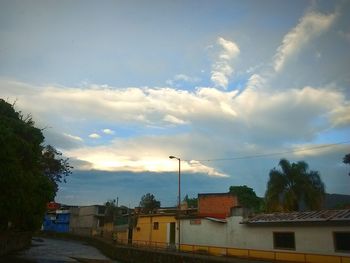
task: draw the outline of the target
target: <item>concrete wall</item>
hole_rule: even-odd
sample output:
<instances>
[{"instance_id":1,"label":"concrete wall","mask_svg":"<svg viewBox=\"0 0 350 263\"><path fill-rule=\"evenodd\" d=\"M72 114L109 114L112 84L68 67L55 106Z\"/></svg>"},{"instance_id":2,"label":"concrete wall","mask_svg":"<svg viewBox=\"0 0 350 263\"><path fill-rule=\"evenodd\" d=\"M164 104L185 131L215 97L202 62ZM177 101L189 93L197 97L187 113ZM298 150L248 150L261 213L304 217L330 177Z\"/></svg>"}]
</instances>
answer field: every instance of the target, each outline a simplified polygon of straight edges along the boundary
<instances>
[{"instance_id":1,"label":"concrete wall","mask_svg":"<svg viewBox=\"0 0 350 263\"><path fill-rule=\"evenodd\" d=\"M345 253L339 253L335 252L333 236L333 232L340 231L345 231L350 232L350 226L311 225L277 226L251 226L244 224L240 224L243 217L235 216L227 218L227 223L220 223L212 222L206 219L201 219L201 225L191 225L189 220L181 220L182 232L182 239L181 243L186 244L194 244L212 246L228 247L248 249L269 250L278 250L274 249L273 232L295 232L295 243L296 247L295 252L335 255L350 255Z\"/></svg>"},{"instance_id":2,"label":"concrete wall","mask_svg":"<svg viewBox=\"0 0 350 263\"><path fill-rule=\"evenodd\" d=\"M232 194L226 193L228 194L199 194L198 197L198 212L200 215L209 216L226 217L230 215L231 208L238 205L238 202L236 197L231 195Z\"/></svg>"},{"instance_id":3,"label":"concrete wall","mask_svg":"<svg viewBox=\"0 0 350 263\"><path fill-rule=\"evenodd\" d=\"M169 242L169 224L177 222L174 215L147 215L145 216L140 216L138 219L137 226L133 230L133 241L147 241L165 243ZM153 224L158 221L159 229L153 229ZM178 231L175 231L175 235L176 233Z\"/></svg>"},{"instance_id":4,"label":"concrete wall","mask_svg":"<svg viewBox=\"0 0 350 263\"><path fill-rule=\"evenodd\" d=\"M336 253L334 246L333 232L340 231L346 231L350 232L350 226L320 226L316 225L294 226L249 226L245 224L238 224L242 221L242 217L229 217L227 226L229 233L228 246L231 246L239 248L248 248L268 250L274 250L273 232L294 232L295 238L296 251L301 252L328 254L343 254L341 253Z\"/></svg>"},{"instance_id":5,"label":"concrete wall","mask_svg":"<svg viewBox=\"0 0 350 263\"><path fill-rule=\"evenodd\" d=\"M95 205L91 205L93 206L86 206L75 208L71 208L70 211L71 215L70 219L70 223L69 227L71 232L82 235L92 235L99 234L102 230L102 228L100 228L100 223L98 215L99 215L99 206Z\"/></svg>"},{"instance_id":6,"label":"concrete wall","mask_svg":"<svg viewBox=\"0 0 350 263\"><path fill-rule=\"evenodd\" d=\"M181 243L190 244L206 245L215 246L220 246L227 247L227 225L223 223L215 222L205 219L196 219L196 223L200 222L200 224L191 224L191 220L181 220Z\"/></svg>"},{"instance_id":7,"label":"concrete wall","mask_svg":"<svg viewBox=\"0 0 350 263\"><path fill-rule=\"evenodd\" d=\"M31 244L32 233L28 232L2 232L0 235L0 256L8 254L18 250L20 250L27 247Z\"/></svg>"}]
</instances>

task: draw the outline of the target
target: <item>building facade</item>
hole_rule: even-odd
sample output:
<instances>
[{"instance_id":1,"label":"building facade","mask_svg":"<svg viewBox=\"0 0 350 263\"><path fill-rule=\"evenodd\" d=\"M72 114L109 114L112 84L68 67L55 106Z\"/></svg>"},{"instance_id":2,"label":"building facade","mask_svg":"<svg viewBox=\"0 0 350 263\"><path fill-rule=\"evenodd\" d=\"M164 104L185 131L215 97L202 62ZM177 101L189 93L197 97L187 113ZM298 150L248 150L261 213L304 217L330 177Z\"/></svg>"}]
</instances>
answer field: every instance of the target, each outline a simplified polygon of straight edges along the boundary
<instances>
[{"instance_id":1,"label":"building facade","mask_svg":"<svg viewBox=\"0 0 350 263\"><path fill-rule=\"evenodd\" d=\"M103 235L103 231L105 212L105 206L99 205L93 205L89 206L74 207L70 209L71 216L70 217L70 225L69 223L70 232L80 235L86 235L90 236L99 235Z\"/></svg>"},{"instance_id":2,"label":"building facade","mask_svg":"<svg viewBox=\"0 0 350 263\"><path fill-rule=\"evenodd\" d=\"M215 220L208 218L190 218L181 220L181 244L232 248L244 250L253 250L282 252L286 255L293 256L292 260L303 262L305 254L339 256L350 257L350 210L325 210L320 211L268 214L264 214L249 218L245 218L237 214L229 217L223 220Z\"/></svg>"},{"instance_id":3,"label":"building facade","mask_svg":"<svg viewBox=\"0 0 350 263\"><path fill-rule=\"evenodd\" d=\"M202 194L198 194L198 216L202 217L225 218L230 216L230 212L232 208L239 205L237 197L229 193L204 193Z\"/></svg>"},{"instance_id":4,"label":"building facade","mask_svg":"<svg viewBox=\"0 0 350 263\"><path fill-rule=\"evenodd\" d=\"M166 246L170 247L175 245L177 238L177 219L175 218L175 214L169 214L142 214L137 217L133 231L133 235L132 240L133 244L140 245L148 245L162 247Z\"/></svg>"}]
</instances>

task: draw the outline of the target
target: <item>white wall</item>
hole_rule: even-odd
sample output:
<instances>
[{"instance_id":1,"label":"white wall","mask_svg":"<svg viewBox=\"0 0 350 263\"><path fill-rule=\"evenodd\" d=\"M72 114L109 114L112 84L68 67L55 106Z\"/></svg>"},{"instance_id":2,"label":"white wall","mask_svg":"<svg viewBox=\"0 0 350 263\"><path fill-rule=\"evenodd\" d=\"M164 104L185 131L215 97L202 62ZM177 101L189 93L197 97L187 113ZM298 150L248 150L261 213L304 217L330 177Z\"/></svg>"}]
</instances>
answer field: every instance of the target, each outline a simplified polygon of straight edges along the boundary
<instances>
[{"instance_id":1,"label":"white wall","mask_svg":"<svg viewBox=\"0 0 350 263\"><path fill-rule=\"evenodd\" d=\"M214 222L206 219L201 219L201 225L191 225L189 220L181 220L181 243L188 244L208 245L213 246L227 246L227 234L228 234L226 230L227 228L225 223Z\"/></svg>"},{"instance_id":2,"label":"white wall","mask_svg":"<svg viewBox=\"0 0 350 263\"><path fill-rule=\"evenodd\" d=\"M350 226L322 226L316 225L300 226L256 226L241 224L243 217L235 216L227 218L227 223L219 223L210 221L206 219L201 219L201 225L191 225L189 220L182 220L182 243L187 244L193 244L228 247L251 249L274 250L273 232L294 232L295 236L296 252L303 252L320 254L349 255L348 253L336 253L334 247L333 232L340 231L346 231L350 232Z\"/></svg>"}]
</instances>

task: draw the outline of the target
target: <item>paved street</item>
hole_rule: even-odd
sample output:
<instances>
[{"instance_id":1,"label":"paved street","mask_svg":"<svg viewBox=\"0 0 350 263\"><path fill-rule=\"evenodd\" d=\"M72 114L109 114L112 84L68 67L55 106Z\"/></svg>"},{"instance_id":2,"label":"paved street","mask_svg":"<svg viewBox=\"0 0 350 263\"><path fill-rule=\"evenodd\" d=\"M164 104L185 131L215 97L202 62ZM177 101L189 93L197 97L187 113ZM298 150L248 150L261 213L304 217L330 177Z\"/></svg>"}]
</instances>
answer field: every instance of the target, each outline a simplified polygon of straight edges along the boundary
<instances>
[{"instance_id":1,"label":"paved street","mask_svg":"<svg viewBox=\"0 0 350 263\"><path fill-rule=\"evenodd\" d=\"M47 238L32 238L32 246L28 249L20 252L15 256L13 256L1 259L1 262L8 262L23 263L27 262L46 263L80 262L99 263L117 263L117 261L113 261L106 257L95 248L80 242L55 239Z\"/></svg>"},{"instance_id":2,"label":"paved street","mask_svg":"<svg viewBox=\"0 0 350 263\"><path fill-rule=\"evenodd\" d=\"M111 260L105 256L95 248L78 241L76 241L48 238L34 238L32 240L32 246L28 249L20 252L15 255L0 258L0 263L61 263L72 262L95 263L120 263L120 262ZM224 258L201 255L196 255L196 257L206 259L211 258L217 262L246 263L259 263L263 262L268 263L267 261L232 258Z\"/></svg>"}]
</instances>

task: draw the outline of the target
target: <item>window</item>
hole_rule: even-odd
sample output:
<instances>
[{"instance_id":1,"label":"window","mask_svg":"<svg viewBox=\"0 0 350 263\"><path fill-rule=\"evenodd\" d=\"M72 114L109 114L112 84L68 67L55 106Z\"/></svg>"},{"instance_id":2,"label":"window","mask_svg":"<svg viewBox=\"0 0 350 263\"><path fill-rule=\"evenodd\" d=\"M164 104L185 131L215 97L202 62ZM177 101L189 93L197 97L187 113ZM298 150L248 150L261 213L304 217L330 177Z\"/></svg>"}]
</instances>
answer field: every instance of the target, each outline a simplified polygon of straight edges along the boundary
<instances>
[{"instance_id":1,"label":"window","mask_svg":"<svg viewBox=\"0 0 350 263\"><path fill-rule=\"evenodd\" d=\"M275 232L273 233L274 241L274 248L276 249L280 249L295 250L295 239L294 232Z\"/></svg>"},{"instance_id":2,"label":"window","mask_svg":"<svg viewBox=\"0 0 350 263\"><path fill-rule=\"evenodd\" d=\"M153 228L154 230L158 230L159 228L159 222L154 222L153 224Z\"/></svg>"},{"instance_id":3,"label":"window","mask_svg":"<svg viewBox=\"0 0 350 263\"><path fill-rule=\"evenodd\" d=\"M334 235L334 237L335 251L344 252L350 253L350 232L335 232Z\"/></svg>"}]
</instances>

